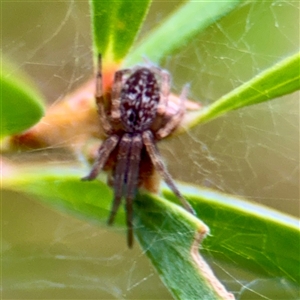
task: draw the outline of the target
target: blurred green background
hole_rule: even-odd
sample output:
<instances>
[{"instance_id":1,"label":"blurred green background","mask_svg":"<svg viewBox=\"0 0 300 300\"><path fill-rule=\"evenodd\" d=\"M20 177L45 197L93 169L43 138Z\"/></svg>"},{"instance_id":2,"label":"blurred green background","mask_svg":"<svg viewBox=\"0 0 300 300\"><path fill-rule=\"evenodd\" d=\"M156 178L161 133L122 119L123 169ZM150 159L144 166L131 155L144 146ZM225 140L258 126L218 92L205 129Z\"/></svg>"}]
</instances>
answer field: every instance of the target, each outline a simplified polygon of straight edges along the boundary
<instances>
[{"instance_id":1,"label":"blurred green background","mask_svg":"<svg viewBox=\"0 0 300 300\"><path fill-rule=\"evenodd\" d=\"M57 211L29 197L2 190L2 299L172 299L137 244L132 251L126 248L124 229L102 227ZM244 197L295 216L299 216L299 92L280 99L232 112L207 124L195 128L185 134L159 144L172 175L177 179ZM161 65L172 73L174 90L178 92L187 81L191 84L190 98L205 104L212 102L269 66L299 49L299 2L289 1L262 1L257 3L247 2L191 41L187 41L186 48L168 56ZM2 53L15 64L12 74L21 70L27 72L45 95L49 103L58 101L93 75L89 1L50 1L27 2L1 2ZM242 299L294 299L295 291L285 282L275 283L281 288L272 294L268 285L272 286L272 282L241 270L210 260L211 265L229 289ZM181 2L162 2L154 1L140 37L163 20L163 18ZM32 151L32 155L38 154L45 164L52 165L62 160L69 162L76 158L57 151L62 144L52 149ZM22 163L22 157L16 153L8 156L11 161ZM248 286L255 292L246 292Z\"/></svg>"}]
</instances>

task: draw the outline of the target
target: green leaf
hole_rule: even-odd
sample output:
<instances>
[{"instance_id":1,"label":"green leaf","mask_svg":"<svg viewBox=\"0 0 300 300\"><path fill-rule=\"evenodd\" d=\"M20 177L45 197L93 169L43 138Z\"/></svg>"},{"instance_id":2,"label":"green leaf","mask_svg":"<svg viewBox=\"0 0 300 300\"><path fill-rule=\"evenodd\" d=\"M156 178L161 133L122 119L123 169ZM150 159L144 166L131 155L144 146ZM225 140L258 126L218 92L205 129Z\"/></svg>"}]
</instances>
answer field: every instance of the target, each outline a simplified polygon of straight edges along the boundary
<instances>
[{"instance_id":1,"label":"green leaf","mask_svg":"<svg viewBox=\"0 0 300 300\"><path fill-rule=\"evenodd\" d=\"M265 101L291 93L300 89L300 74L299 70L300 62L300 52L290 56L278 63L265 70L247 82L222 97L206 108L194 115L193 120L190 120L190 124L196 124L213 119L227 112L247 106L260 103Z\"/></svg>"},{"instance_id":2,"label":"green leaf","mask_svg":"<svg viewBox=\"0 0 300 300\"><path fill-rule=\"evenodd\" d=\"M179 299L193 299L200 292L210 299L222 299L212 287L205 271L201 273L196 264L196 259L192 259L190 251L194 251L197 257L199 240L194 248L196 234L202 239L208 229L205 225L182 208L169 201L164 201L157 197L151 197L147 195L141 195L135 206L137 225L137 234L143 245L147 244L148 251L147 255L151 254L159 273L163 274L163 278L167 286ZM38 167L19 170L4 178L4 187L12 190L21 191L41 197L46 202L59 209L93 221L106 222L111 204L112 194L106 185L98 181L86 182L79 181L85 172L74 169L67 169L55 168L44 170ZM169 248L171 256L166 255L165 259L158 262L159 257L154 257L153 252L164 254ZM124 226L124 213L120 209L116 222ZM173 269L178 267L183 271L176 276ZM182 240L178 240L178 232L182 233ZM155 238L162 239L161 243L154 242ZM176 239L177 243L172 242L172 237ZM178 251L179 244L184 248ZM175 262L170 264L170 259ZM172 278L169 273L173 272ZM183 276L190 279L185 280Z\"/></svg>"},{"instance_id":3,"label":"green leaf","mask_svg":"<svg viewBox=\"0 0 300 300\"><path fill-rule=\"evenodd\" d=\"M181 190L190 202L196 211L198 217L206 223L210 227L213 238L207 238L204 242L204 247L209 253L214 253L215 257L224 261L230 261L230 257L237 264L247 270L258 273L262 276L279 277L285 278L300 285L300 275L298 266L300 262L300 244L295 242L300 240L299 220L266 207L243 200L235 196L227 195L207 189L184 185ZM170 201L177 201L173 194L169 191L165 190L164 194Z\"/></svg>"},{"instance_id":4,"label":"green leaf","mask_svg":"<svg viewBox=\"0 0 300 300\"><path fill-rule=\"evenodd\" d=\"M255 272L261 276L278 277L285 278L300 285L299 264L299 243L294 242L300 240L299 221L270 209L241 200L234 196L222 194L205 189L183 186L181 190L191 203L200 218L209 226L213 237L208 237L204 240L203 247L217 258L230 264L233 262L245 270ZM142 246L162 277L164 282L176 297L190 298L198 287L206 293L215 295L212 288L208 286L206 279L195 265L194 259L191 259L192 248L197 242L197 233L205 233L205 225L180 207L158 197L143 194L138 196L135 202L135 210L136 234ZM39 166L7 172L3 177L3 188L33 194L62 210L70 212L86 219L106 223L110 208L112 197L112 192L106 185L99 181L81 182L80 178L88 172L79 168L50 168L46 170ZM124 226L124 213L121 209L117 215L116 224ZM163 190L168 200L178 201L170 191Z\"/></svg>"},{"instance_id":5,"label":"green leaf","mask_svg":"<svg viewBox=\"0 0 300 300\"><path fill-rule=\"evenodd\" d=\"M9 65L1 66L0 85L1 83L1 124L0 137L2 137L22 132L38 122L44 113L44 107L42 103L42 98L27 77L26 79L24 75L11 76L9 71Z\"/></svg>"},{"instance_id":6,"label":"green leaf","mask_svg":"<svg viewBox=\"0 0 300 300\"><path fill-rule=\"evenodd\" d=\"M147 256L149 257L167 287L176 299L198 299L201 293L201 299L233 299L232 295L226 291L214 276L210 269L198 252L199 244L208 232L208 228L202 222L180 207L172 203L158 197L147 195L139 195L135 202L135 217L136 235Z\"/></svg>"},{"instance_id":7,"label":"green leaf","mask_svg":"<svg viewBox=\"0 0 300 300\"><path fill-rule=\"evenodd\" d=\"M117 1L103 1L91 0L92 19L94 43L97 53L101 53L105 56L112 57L114 61L119 61L126 55L134 41L149 7L150 0L142 1L138 2L130 0Z\"/></svg>"},{"instance_id":8,"label":"green leaf","mask_svg":"<svg viewBox=\"0 0 300 300\"><path fill-rule=\"evenodd\" d=\"M107 185L99 181L86 182L79 180L88 172L81 169L75 168L66 168L54 167L45 169L41 166L36 166L31 168L21 168L13 172L9 172L9 176L4 176L3 187L12 190L21 191L41 197L42 200L60 210L69 212L83 218L87 218L94 221L102 222L106 221L112 197L112 194ZM115 221L120 223L119 218Z\"/></svg>"},{"instance_id":9,"label":"green leaf","mask_svg":"<svg viewBox=\"0 0 300 300\"><path fill-rule=\"evenodd\" d=\"M239 4L241 0L230 0L226 1L189 1L181 6L169 16L161 22L159 26L148 33L139 43L131 53L127 56L125 65L130 66L138 63L145 54L151 61L158 62L164 58L168 54L178 48L186 45L189 40L194 36L215 22L222 17L227 14Z\"/></svg>"}]
</instances>

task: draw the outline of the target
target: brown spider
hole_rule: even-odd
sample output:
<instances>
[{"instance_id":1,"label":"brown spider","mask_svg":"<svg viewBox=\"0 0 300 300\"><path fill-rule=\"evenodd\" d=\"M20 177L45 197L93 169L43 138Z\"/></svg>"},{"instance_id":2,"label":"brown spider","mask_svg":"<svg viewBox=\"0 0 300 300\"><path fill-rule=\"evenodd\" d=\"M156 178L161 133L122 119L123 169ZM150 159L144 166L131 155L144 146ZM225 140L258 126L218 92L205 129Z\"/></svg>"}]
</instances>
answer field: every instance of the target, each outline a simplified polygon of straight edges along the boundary
<instances>
[{"instance_id":1,"label":"brown spider","mask_svg":"<svg viewBox=\"0 0 300 300\"><path fill-rule=\"evenodd\" d=\"M187 86L183 88L180 98L180 103L176 111L168 112L168 98L170 91L170 76L168 72L154 66L120 70L115 73L111 94L111 103L109 109L106 108L102 88L102 68L101 55L99 55L96 82L96 99L103 128L108 137L100 146L98 156L89 174L81 180L92 180L96 178L100 171L113 161L112 166L112 184L114 191L114 198L108 224L112 224L123 197L126 201L127 225L128 229L127 238L128 246L132 248L133 240L133 210L132 205L137 189L145 177L145 164L149 165L148 170L156 169L170 188L179 199L186 210L194 214L193 209L178 190L171 176L166 169L156 145L156 141L168 136L178 126L184 115Z\"/></svg>"}]
</instances>

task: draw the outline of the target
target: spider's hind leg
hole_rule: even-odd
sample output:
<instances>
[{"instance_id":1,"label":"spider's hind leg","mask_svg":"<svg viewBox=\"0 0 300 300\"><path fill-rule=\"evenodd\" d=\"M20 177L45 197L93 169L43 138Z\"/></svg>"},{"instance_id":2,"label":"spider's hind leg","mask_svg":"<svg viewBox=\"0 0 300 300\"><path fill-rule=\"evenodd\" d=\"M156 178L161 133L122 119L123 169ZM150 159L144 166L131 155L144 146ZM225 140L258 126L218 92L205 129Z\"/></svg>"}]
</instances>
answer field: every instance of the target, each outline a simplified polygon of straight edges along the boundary
<instances>
[{"instance_id":1,"label":"spider's hind leg","mask_svg":"<svg viewBox=\"0 0 300 300\"><path fill-rule=\"evenodd\" d=\"M177 188L171 176L167 170L162 160L159 152L155 144L153 135L151 131L145 131L143 134L143 142L145 146L153 164L156 169L162 177L166 183L173 192L179 199L181 202L183 207L188 211L194 215L195 215L195 213L193 209Z\"/></svg>"},{"instance_id":2,"label":"spider's hind leg","mask_svg":"<svg viewBox=\"0 0 300 300\"><path fill-rule=\"evenodd\" d=\"M123 190L127 168L128 160L128 156L130 152L131 142L129 134L125 134L122 138L120 142L119 147L117 158L117 163L114 172L113 186L114 192L114 198L112 206L110 215L108 221L108 225L112 225L113 222L118 209L120 205L123 194Z\"/></svg>"},{"instance_id":3,"label":"spider's hind leg","mask_svg":"<svg viewBox=\"0 0 300 300\"><path fill-rule=\"evenodd\" d=\"M143 146L142 138L140 134L138 134L132 137L131 148L129 157L129 161L127 175L126 203L127 225L128 230L127 239L128 247L131 248L133 243L133 202L138 184L138 179L141 157L141 153Z\"/></svg>"}]
</instances>

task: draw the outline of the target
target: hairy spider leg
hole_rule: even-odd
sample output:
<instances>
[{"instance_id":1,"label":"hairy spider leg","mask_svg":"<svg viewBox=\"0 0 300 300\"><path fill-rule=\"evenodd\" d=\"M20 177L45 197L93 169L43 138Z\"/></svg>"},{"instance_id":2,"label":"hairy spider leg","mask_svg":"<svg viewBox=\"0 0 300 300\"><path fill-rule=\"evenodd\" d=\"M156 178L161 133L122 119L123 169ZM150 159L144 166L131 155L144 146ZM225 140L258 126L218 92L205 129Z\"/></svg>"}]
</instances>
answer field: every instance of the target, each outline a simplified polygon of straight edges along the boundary
<instances>
[{"instance_id":1,"label":"hairy spider leg","mask_svg":"<svg viewBox=\"0 0 300 300\"><path fill-rule=\"evenodd\" d=\"M129 69L124 69L120 70L115 73L114 80L112 87L112 101L111 116L112 120L117 121L120 119L121 112L120 111L121 97L120 99L121 92L123 85L123 76L131 72L131 70Z\"/></svg>"},{"instance_id":2,"label":"hairy spider leg","mask_svg":"<svg viewBox=\"0 0 300 300\"><path fill-rule=\"evenodd\" d=\"M153 135L151 131L149 130L148 130L142 133L143 142L145 146L153 164L158 171L159 173L170 188L173 192L180 200L184 208L188 211L193 214L195 214L194 210L184 197L182 196L180 192L177 188L171 176L168 172L163 162L160 157L160 154L155 144Z\"/></svg>"},{"instance_id":3,"label":"hairy spider leg","mask_svg":"<svg viewBox=\"0 0 300 300\"><path fill-rule=\"evenodd\" d=\"M123 194L123 189L125 180L126 172L127 174L128 157L130 152L131 146L131 139L129 134L124 134L119 144L119 148L117 158L117 162L116 167L114 171L114 198L110 215L108 219L108 223L110 226L113 222L118 209L120 205Z\"/></svg>"},{"instance_id":4,"label":"hairy spider leg","mask_svg":"<svg viewBox=\"0 0 300 300\"><path fill-rule=\"evenodd\" d=\"M117 135L112 135L104 141L100 147L98 152L98 156L88 176L82 178L83 181L88 181L95 179L103 168L110 154L118 144L119 138Z\"/></svg>"},{"instance_id":5,"label":"hairy spider leg","mask_svg":"<svg viewBox=\"0 0 300 300\"><path fill-rule=\"evenodd\" d=\"M126 193L125 197L126 201L127 226L128 229L127 238L128 247L131 248L133 244L133 202L138 184L138 180L139 168L141 157L141 151L143 147L142 136L139 134L132 137L132 140L128 166L126 183L127 185Z\"/></svg>"},{"instance_id":6,"label":"hairy spider leg","mask_svg":"<svg viewBox=\"0 0 300 300\"><path fill-rule=\"evenodd\" d=\"M152 66L151 69L151 71L155 73L156 75L160 77L161 83L161 98L158 105L157 110L157 114L162 115L165 113L167 107L168 99L170 93L171 79L170 74L165 70L163 70L158 67Z\"/></svg>"},{"instance_id":7,"label":"hairy spider leg","mask_svg":"<svg viewBox=\"0 0 300 300\"><path fill-rule=\"evenodd\" d=\"M96 78L96 91L95 95L96 101L98 108L98 112L100 116L101 124L104 131L108 134L111 132L112 128L109 122L106 117L104 103L103 89L102 82L103 81L102 74L102 58L101 54L98 54L98 60Z\"/></svg>"},{"instance_id":8,"label":"hairy spider leg","mask_svg":"<svg viewBox=\"0 0 300 300\"><path fill-rule=\"evenodd\" d=\"M182 119L184 115L185 111L185 103L189 89L189 85L187 83L183 88L180 96L180 100L179 107L175 115L173 115L171 119L161 128L157 131L155 135L157 139L162 139L167 136L178 126Z\"/></svg>"}]
</instances>

